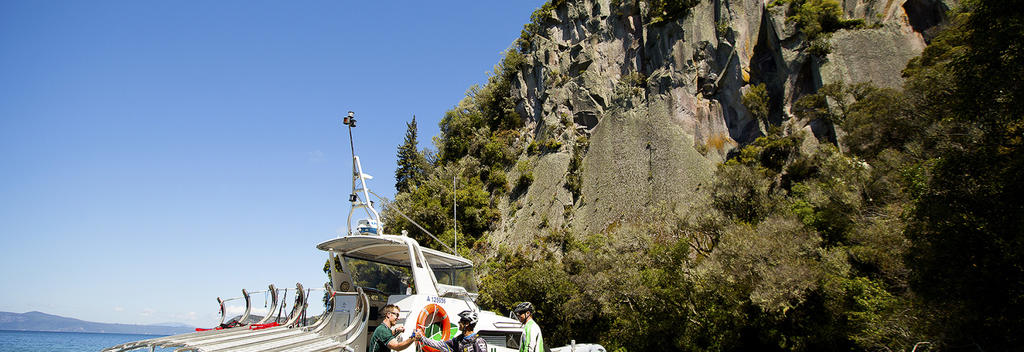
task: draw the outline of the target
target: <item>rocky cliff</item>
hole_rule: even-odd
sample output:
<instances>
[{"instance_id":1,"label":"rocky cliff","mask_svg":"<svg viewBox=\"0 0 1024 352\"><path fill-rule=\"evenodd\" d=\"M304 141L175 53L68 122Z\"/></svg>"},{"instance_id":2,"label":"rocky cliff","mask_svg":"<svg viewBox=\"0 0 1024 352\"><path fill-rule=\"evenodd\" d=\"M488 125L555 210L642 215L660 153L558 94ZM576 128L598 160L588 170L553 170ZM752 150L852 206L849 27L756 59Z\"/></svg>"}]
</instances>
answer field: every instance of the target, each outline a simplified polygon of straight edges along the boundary
<instances>
[{"instance_id":1,"label":"rocky cliff","mask_svg":"<svg viewBox=\"0 0 1024 352\"><path fill-rule=\"evenodd\" d=\"M681 13L652 11L652 1L583 0L553 1L534 14L536 30L519 44L526 59L511 83L516 112L525 119L521 143L549 146L543 152L519 156L533 165L534 182L526 189L498 203L504 218L489 238L495 244L518 245L529 241L545 228L568 228L578 233L591 233L659 206L685 213L686 207L701 206L716 166L739 148L776 127L787 133L803 130L811 133L805 144L842 143L842 133L825 121L806 121L793 116L795 100L832 82L871 82L877 86L896 87L902 84L901 72L907 61L921 52L952 3L939 0L845 0L839 5L846 21L853 20L854 25L812 38L794 17L794 2L753 0L703 0ZM762 83L768 95L768 117L758 120L743 103L744 93Z\"/></svg>"}]
</instances>

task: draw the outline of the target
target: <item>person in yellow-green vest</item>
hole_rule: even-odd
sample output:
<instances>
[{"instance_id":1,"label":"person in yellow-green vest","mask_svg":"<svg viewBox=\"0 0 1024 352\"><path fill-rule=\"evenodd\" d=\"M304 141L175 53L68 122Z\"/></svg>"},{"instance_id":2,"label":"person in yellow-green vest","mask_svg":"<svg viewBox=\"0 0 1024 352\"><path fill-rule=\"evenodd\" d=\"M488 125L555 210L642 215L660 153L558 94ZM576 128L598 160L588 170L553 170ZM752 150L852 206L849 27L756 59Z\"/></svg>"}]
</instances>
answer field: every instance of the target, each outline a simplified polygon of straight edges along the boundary
<instances>
[{"instance_id":1,"label":"person in yellow-green vest","mask_svg":"<svg viewBox=\"0 0 1024 352\"><path fill-rule=\"evenodd\" d=\"M523 333L520 340L519 349L520 352L544 352L543 339L540 326L534 321L533 317L534 307L530 302L522 302L513 309L513 313L523 325Z\"/></svg>"}]
</instances>

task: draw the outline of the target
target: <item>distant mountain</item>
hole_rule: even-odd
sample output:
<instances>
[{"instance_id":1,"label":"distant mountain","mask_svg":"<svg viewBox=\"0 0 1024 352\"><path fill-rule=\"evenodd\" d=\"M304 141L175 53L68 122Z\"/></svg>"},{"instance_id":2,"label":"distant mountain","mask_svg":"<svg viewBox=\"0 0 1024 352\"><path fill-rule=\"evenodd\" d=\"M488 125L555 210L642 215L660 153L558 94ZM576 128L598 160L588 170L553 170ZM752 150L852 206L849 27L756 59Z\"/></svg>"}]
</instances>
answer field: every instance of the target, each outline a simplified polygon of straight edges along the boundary
<instances>
[{"instance_id":1,"label":"distant mountain","mask_svg":"<svg viewBox=\"0 0 1024 352\"><path fill-rule=\"evenodd\" d=\"M24 313L0 312L0 330L41 331L76 332L107 333L143 334L158 335L171 335L194 331L193 327L177 323L169 323L158 325L145 325L115 324L91 322L33 311ZM175 324L171 326L165 324Z\"/></svg>"},{"instance_id":2,"label":"distant mountain","mask_svg":"<svg viewBox=\"0 0 1024 352\"><path fill-rule=\"evenodd\" d=\"M195 327L186 324L174 322L162 322L164 323L146 324L144 325L149 326L153 326L172 327L190 328L194 328Z\"/></svg>"}]
</instances>

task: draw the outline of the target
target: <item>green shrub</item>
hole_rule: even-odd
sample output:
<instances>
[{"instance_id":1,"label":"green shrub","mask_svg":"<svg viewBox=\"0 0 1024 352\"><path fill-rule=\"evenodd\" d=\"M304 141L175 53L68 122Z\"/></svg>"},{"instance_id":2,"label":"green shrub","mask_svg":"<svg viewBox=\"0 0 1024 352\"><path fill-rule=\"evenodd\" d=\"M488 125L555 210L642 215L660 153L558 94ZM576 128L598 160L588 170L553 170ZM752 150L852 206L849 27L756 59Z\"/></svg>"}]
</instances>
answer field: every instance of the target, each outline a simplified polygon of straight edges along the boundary
<instances>
[{"instance_id":1,"label":"green shrub","mask_svg":"<svg viewBox=\"0 0 1024 352\"><path fill-rule=\"evenodd\" d=\"M784 166L795 156L798 151L798 147L803 137L802 133L786 136L774 135L770 135L757 138L754 142L740 150L738 157L728 161L726 165L739 164L754 167L762 173L768 175L775 175L781 172Z\"/></svg>"},{"instance_id":2,"label":"green shrub","mask_svg":"<svg viewBox=\"0 0 1024 352\"><path fill-rule=\"evenodd\" d=\"M553 138L549 138L543 141L532 141L527 148L528 155L536 155L554 152L558 151L563 144Z\"/></svg>"},{"instance_id":3,"label":"green shrub","mask_svg":"<svg viewBox=\"0 0 1024 352\"><path fill-rule=\"evenodd\" d=\"M489 78L487 84L476 94L475 102L488 127L493 131L497 131L520 128L523 123L522 117L515 111L516 99L511 96L512 84L516 76L527 64L525 56L516 50L507 50L500 65L495 67L494 75Z\"/></svg>"},{"instance_id":4,"label":"green shrub","mask_svg":"<svg viewBox=\"0 0 1024 352\"><path fill-rule=\"evenodd\" d=\"M838 82L824 85L816 93L803 96L798 99L794 105L794 112L798 117L809 120L821 119L834 124L841 125L849 118L855 115L893 113L899 112L895 92L888 90L881 90L868 83L861 83L848 85Z\"/></svg>"},{"instance_id":5,"label":"green shrub","mask_svg":"<svg viewBox=\"0 0 1024 352\"><path fill-rule=\"evenodd\" d=\"M703 144L699 143L694 145L694 147L697 152L706 157L709 150L709 149L707 144Z\"/></svg>"},{"instance_id":6,"label":"green shrub","mask_svg":"<svg viewBox=\"0 0 1024 352\"><path fill-rule=\"evenodd\" d=\"M554 139L555 138L551 138L547 140L546 140L543 147L546 151L551 152L557 151L561 148L562 144L561 142Z\"/></svg>"},{"instance_id":7,"label":"green shrub","mask_svg":"<svg viewBox=\"0 0 1024 352\"><path fill-rule=\"evenodd\" d=\"M573 147L573 153L568 168L565 187L573 196L574 203L580 200L582 188L583 158L589 146L589 140L587 136L581 134L577 139Z\"/></svg>"},{"instance_id":8,"label":"green shrub","mask_svg":"<svg viewBox=\"0 0 1024 352\"><path fill-rule=\"evenodd\" d=\"M520 53L528 53L532 51L532 43L535 39L535 37L542 34L545 26L550 24L558 19L552 15L553 11L564 4L565 0L552 0L545 3L531 14L531 22L525 24L520 36L516 41L515 46Z\"/></svg>"},{"instance_id":9,"label":"green shrub","mask_svg":"<svg viewBox=\"0 0 1024 352\"><path fill-rule=\"evenodd\" d=\"M895 319L900 319L902 314L897 314L896 310L899 303L896 297L885 289L883 284L866 277L855 277L831 276L824 281L824 293L829 297L830 309L838 313L844 323L844 332L853 342L864 348L877 348L882 349L899 343L899 335L895 333L893 327L898 325Z\"/></svg>"},{"instance_id":10,"label":"green shrub","mask_svg":"<svg viewBox=\"0 0 1024 352\"><path fill-rule=\"evenodd\" d=\"M496 167L492 167L489 172L488 177L488 189L497 195L503 195L509 191L508 186L509 188L506 173L500 168Z\"/></svg>"},{"instance_id":11,"label":"green shrub","mask_svg":"<svg viewBox=\"0 0 1024 352\"><path fill-rule=\"evenodd\" d=\"M844 93L845 89L843 83L831 83L823 86L815 93L800 97L794 104L794 112L797 117L808 120L820 119L832 123L841 123L844 118L844 113L843 108L847 99ZM834 109L829 105L830 101L837 104L839 109Z\"/></svg>"},{"instance_id":12,"label":"green shrub","mask_svg":"<svg viewBox=\"0 0 1024 352\"><path fill-rule=\"evenodd\" d=\"M438 145L439 151L439 159L441 163L450 163L470 154L484 160L496 157L507 166L510 162L504 152L499 152L500 146L486 146L495 140L492 134L501 134L505 131L514 130L523 125L523 119L515 110L516 100L511 94L513 81L518 74L527 64L525 56L518 51L508 50L500 63L495 68L494 73L483 87L474 85L467 91L466 96L457 106L447 111L439 124L441 131ZM505 139L502 143L509 141Z\"/></svg>"},{"instance_id":13,"label":"green shrub","mask_svg":"<svg viewBox=\"0 0 1024 352\"><path fill-rule=\"evenodd\" d=\"M628 87L635 87L646 88L647 84L647 77L642 73L633 71L627 74L621 76L619 81L621 85Z\"/></svg>"},{"instance_id":14,"label":"green shrub","mask_svg":"<svg viewBox=\"0 0 1024 352\"><path fill-rule=\"evenodd\" d=\"M568 342L567 335L572 331L570 326L578 326L582 323L574 323L569 319L575 314L564 309L564 303L569 301L577 291L575 285L569 280L569 276L558 261L548 260L534 260L531 253L524 250L514 251L502 250L497 253L480 282L481 293L477 302L482 307L500 312L508 312L519 303L525 301L533 302L535 308L534 318L545 323L544 338L554 346Z\"/></svg>"},{"instance_id":15,"label":"green shrub","mask_svg":"<svg viewBox=\"0 0 1024 352\"><path fill-rule=\"evenodd\" d=\"M480 161L485 165L497 166L503 168L511 166L515 160L519 151L514 146L511 133L495 133L489 138L487 143L483 146Z\"/></svg>"},{"instance_id":16,"label":"green shrub","mask_svg":"<svg viewBox=\"0 0 1024 352\"><path fill-rule=\"evenodd\" d=\"M746 165L727 165L720 166L717 174L717 178L712 187L712 198L714 206L728 216L746 223L756 223L775 210L778 202L771 180L766 178L754 168Z\"/></svg>"},{"instance_id":17,"label":"green shrub","mask_svg":"<svg viewBox=\"0 0 1024 352\"><path fill-rule=\"evenodd\" d=\"M716 28L717 32L719 36L726 36L731 29L731 27L728 19L724 18L723 18L717 23Z\"/></svg>"},{"instance_id":18,"label":"green shrub","mask_svg":"<svg viewBox=\"0 0 1024 352\"><path fill-rule=\"evenodd\" d=\"M439 160L443 163L453 162L468 154L472 146L476 131L484 127L484 120L475 103L473 93L477 88L472 86L466 97L454 108L446 112L439 124L440 129Z\"/></svg>"},{"instance_id":19,"label":"green shrub","mask_svg":"<svg viewBox=\"0 0 1024 352\"><path fill-rule=\"evenodd\" d=\"M808 53L823 59L827 57L831 52L832 48L827 36L820 36L810 42L810 44L807 49Z\"/></svg>"},{"instance_id":20,"label":"green shrub","mask_svg":"<svg viewBox=\"0 0 1024 352\"><path fill-rule=\"evenodd\" d=\"M744 105L751 113L755 120L763 122L767 125L768 121L769 107L769 98L765 83L761 83L751 87L742 97L742 102Z\"/></svg>"},{"instance_id":21,"label":"green shrub","mask_svg":"<svg viewBox=\"0 0 1024 352\"><path fill-rule=\"evenodd\" d=\"M544 80L546 88L551 88L558 87L563 85L569 81L569 76L565 74L560 72L556 67L546 71L545 74L545 80Z\"/></svg>"},{"instance_id":22,"label":"green shrub","mask_svg":"<svg viewBox=\"0 0 1024 352\"><path fill-rule=\"evenodd\" d=\"M546 24L544 23L558 20L552 13L554 11L565 3L565 0L552 0L543 4L541 8L536 9L531 15L531 19L532 23L539 24Z\"/></svg>"},{"instance_id":23,"label":"green shrub","mask_svg":"<svg viewBox=\"0 0 1024 352\"><path fill-rule=\"evenodd\" d=\"M650 24L654 24L662 22L669 22L681 19L688 15L691 8L699 4L700 0L641 0L648 4L649 10Z\"/></svg>"},{"instance_id":24,"label":"green shrub","mask_svg":"<svg viewBox=\"0 0 1024 352\"><path fill-rule=\"evenodd\" d=\"M795 22L798 29L806 35L809 40L816 39L820 34L831 33L841 29L864 28L864 21L859 19L849 20L845 20L840 4L835 0L795 0L790 3L790 14L787 18L787 22Z\"/></svg>"},{"instance_id":25,"label":"green shrub","mask_svg":"<svg viewBox=\"0 0 1024 352\"><path fill-rule=\"evenodd\" d=\"M917 133L908 133L908 131L922 131L926 129L925 121L917 120L910 117L906 108L907 104L906 100L895 89L873 89L850 105L849 111L841 124L842 129L847 132L844 142L853 154L866 159L873 160L886 149L899 150L908 143L916 142L921 136Z\"/></svg>"},{"instance_id":26,"label":"green shrub","mask_svg":"<svg viewBox=\"0 0 1024 352\"><path fill-rule=\"evenodd\" d=\"M394 201L389 203L382 214L389 233L399 233L403 229L408 231L411 237L423 244L434 243L432 239L403 217L395 212L397 208L428 230L435 234L440 234L454 226L452 215L454 200L458 202L457 214L459 223L459 233L467 234L465 243L469 245L490 230L492 226L500 221L501 216L491 199L492 194L485 183L479 177L464 177L465 171L460 165L447 165L436 169L416 187L396 195ZM453 196L453 178L458 178L458 188ZM460 234L460 243L464 240Z\"/></svg>"},{"instance_id":27,"label":"green shrub","mask_svg":"<svg viewBox=\"0 0 1024 352\"><path fill-rule=\"evenodd\" d=\"M518 189L524 189L530 186L534 179L532 162L528 160L521 160L517 165L517 171L519 174L519 176L516 187Z\"/></svg>"}]
</instances>

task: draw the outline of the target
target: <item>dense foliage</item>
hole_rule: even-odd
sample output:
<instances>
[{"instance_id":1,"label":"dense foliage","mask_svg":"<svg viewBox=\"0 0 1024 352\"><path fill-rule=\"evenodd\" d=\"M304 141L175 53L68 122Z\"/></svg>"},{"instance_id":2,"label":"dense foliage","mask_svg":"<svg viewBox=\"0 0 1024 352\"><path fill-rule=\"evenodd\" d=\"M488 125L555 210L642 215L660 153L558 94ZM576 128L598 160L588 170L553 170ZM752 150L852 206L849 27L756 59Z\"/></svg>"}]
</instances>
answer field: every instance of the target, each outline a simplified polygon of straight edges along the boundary
<instances>
[{"instance_id":1,"label":"dense foliage","mask_svg":"<svg viewBox=\"0 0 1024 352\"><path fill-rule=\"evenodd\" d=\"M522 300L534 302L549 345L559 346L571 340L600 342L611 350L801 350L1016 350L1024 330L1024 203L1020 199L1024 170L1024 41L1024 14L1019 6L997 1L967 1L945 30L906 69L903 89L884 89L865 84L832 84L800 99L792 109L802 120L817 120L840 131L838 140L815 143L813 137L776 126L719 166L707 205L678 209L671 203L655 207L643 218L613 223L597 233L577 233L570 227L542 229L531 245L515 248L461 247L464 254L483 254L480 306L503 312ZM531 157L555 150L571 151L570 168L579 171L589 143L584 137L565 147L544 139L525 145L506 84L525 61L522 47L509 52L485 88L472 88L465 99L445 116L432 171L396 199L399 208L451 244L452 181L459 182L457 193L461 243L478 244L502 215L496 208L496 197L513 196L532 183ZM843 24L828 0L794 1L798 24L807 35L826 33ZM756 117L766 116L767 96L761 87L751 87L743 102ZM574 199L584 196L578 176L565 179ZM388 221L415 234L409 223L390 214Z\"/></svg>"},{"instance_id":2,"label":"dense foliage","mask_svg":"<svg viewBox=\"0 0 1024 352\"><path fill-rule=\"evenodd\" d=\"M383 213L390 232L406 230L421 243L436 244L435 240L412 224L408 219L397 213L402 212L447 245L455 244L458 233L459 251L465 253L501 219L496 198L504 195L513 188L508 176L523 150L519 129L523 124L523 118L515 110L515 101L511 94L513 80L525 64L525 56L516 48L508 50L486 85L471 87L464 98L457 106L446 112L440 123L441 135L434 141L438 152L432 159L430 152L411 153L415 148L415 133L407 132L406 143L399 148L399 166L395 177L409 173L408 181L401 183L396 198ZM413 139L410 147L410 133ZM407 178L399 178L400 183ZM523 175L520 171L520 183Z\"/></svg>"},{"instance_id":3,"label":"dense foliage","mask_svg":"<svg viewBox=\"0 0 1024 352\"><path fill-rule=\"evenodd\" d=\"M1024 88L1021 84L1024 67L1024 9L1011 2L989 1L970 1L971 12L956 17L953 29L945 33L917 60L910 65L912 87L919 87L921 93L912 97L923 103L927 99L937 105L918 113L937 122L938 130L933 138L925 139L926 147L936 150L925 185L915 194L917 201L907 230L913 244L911 262L916 269L911 277L911 284L927 303L940 309L944 319L931 323L952 342L979 346L987 350L1018 350L1024 328L1024 243L1024 204L1021 200L1024 171Z\"/></svg>"}]
</instances>

